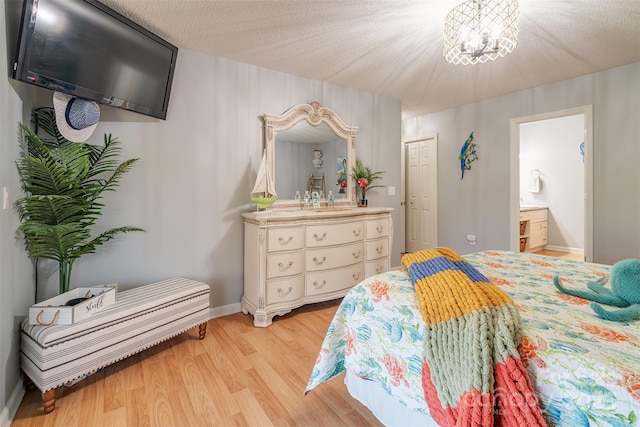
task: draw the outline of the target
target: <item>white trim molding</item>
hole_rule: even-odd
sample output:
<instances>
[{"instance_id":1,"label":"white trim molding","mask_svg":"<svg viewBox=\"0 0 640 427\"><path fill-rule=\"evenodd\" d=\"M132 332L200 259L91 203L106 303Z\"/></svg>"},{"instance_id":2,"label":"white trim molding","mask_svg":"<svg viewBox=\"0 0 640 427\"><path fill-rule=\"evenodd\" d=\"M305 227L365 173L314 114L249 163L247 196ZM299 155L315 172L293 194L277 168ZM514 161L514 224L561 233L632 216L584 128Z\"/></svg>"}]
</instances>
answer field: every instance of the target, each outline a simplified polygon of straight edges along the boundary
<instances>
[{"instance_id":1,"label":"white trim molding","mask_svg":"<svg viewBox=\"0 0 640 427\"><path fill-rule=\"evenodd\" d=\"M18 410L23 398L25 394L25 390L23 385L22 376L20 377L7 401L7 403L0 413L0 427L9 427L12 422L14 417Z\"/></svg>"}]
</instances>

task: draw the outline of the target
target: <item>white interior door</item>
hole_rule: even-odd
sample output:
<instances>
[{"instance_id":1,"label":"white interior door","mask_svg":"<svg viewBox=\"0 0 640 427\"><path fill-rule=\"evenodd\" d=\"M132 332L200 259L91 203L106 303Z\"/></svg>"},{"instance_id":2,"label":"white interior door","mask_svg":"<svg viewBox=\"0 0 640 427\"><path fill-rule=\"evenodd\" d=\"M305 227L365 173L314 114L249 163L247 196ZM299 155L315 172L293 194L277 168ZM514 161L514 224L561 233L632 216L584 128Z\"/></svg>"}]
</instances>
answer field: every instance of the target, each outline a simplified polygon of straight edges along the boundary
<instances>
[{"instance_id":1,"label":"white interior door","mask_svg":"<svg viewBox=\"0 0 640 427\"><path fill-rule=\"evenodd\" d=\"M406 251L413 252L418 250L437 246L437 139L434 137L405 144L405 198L406 202L405 215L405 239Z\"/></svg>"}]
</instances>

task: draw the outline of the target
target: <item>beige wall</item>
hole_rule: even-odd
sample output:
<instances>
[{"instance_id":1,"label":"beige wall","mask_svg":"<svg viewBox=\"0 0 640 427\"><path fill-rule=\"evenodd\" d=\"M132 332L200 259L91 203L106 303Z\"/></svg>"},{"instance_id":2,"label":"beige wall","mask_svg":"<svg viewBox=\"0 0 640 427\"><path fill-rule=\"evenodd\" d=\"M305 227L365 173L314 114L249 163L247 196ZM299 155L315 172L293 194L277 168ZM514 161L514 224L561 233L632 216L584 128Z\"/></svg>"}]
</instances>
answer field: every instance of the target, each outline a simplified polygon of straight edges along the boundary
<instances>
[{"instance_id":1,"label":"beige wall","mask_svg":"<svg viewBox=\"0 0 640 427\"><path fill-rule=\"evenodd\" d=\"M10 408L16 408L22 396L21 389L15 387L19 382L19 344L18 325L26 311L26 307L33 303L34 287L31 263L25 255L21 242L16 239L15 232L20 223L12 204L21 192L15 164L19 152L18 137L18 123L28 121L29 116L22 113L32 101L32 90L20 89L20 97L7 77L9 73L7 65L12 57L12 47L15 40L6 37L5 31L0 31L0 114L0 201L2 192L5 187L9 194L9 206L5 210L0 205L0 426L4 426L12 414ZM4 28L11 29L17 2L8 1L0 3L0 22L5 24Z\"/></svg>"},{"instance_id":2,"label":"beige wall","mask_svg":"<svg viewBox=\"0 0 640 427\"><path fill-rule=\"evenodd\" d=\"M438 165L438 233L440 245L449 246L463 253L486 249L509 249L510 201L510 119L523 117L589 105L593 105L593 177L594 181L593 200L593 261L601 263L613 263L623 258L640 257L640 234L631 231L640 229L640 181L636 172L640 150L640 62L604 71L550 84L527 89L510 94L403 121L403 138L439 133ZM461 181L458 159L460 147L472 130L474 134L479 158ZM469 232L477 235L477 246L467 245L466 236Z\"/></svg>"},{"instance_id":3,"label":"beige wall","mask_svg":"<svg viewBox=\"0 0 640 427\"><path fill-rule=\"evenodd\" d=\"M125 235L101 249L99 254L81 259L74 267L73 282L89 285L115 281L123 289L175 276L185 276L212 284L212 307L222 307L239 303L242 294L243 274L243 227L240 212L256 209L249 201L249 193L253 186L262 153L262 124L260 116L265 113L279 114L296 104L317 101L335 111L346 123L360 128L357 137L357 155L379 169L399 169L399 153L390 152L378 157L383 148L376 148L390 141L400 141L400 101L330 85L224 59L180 50L167 121L157 120L103 106L101 121L89 142L99 142L104 133L110 133L123 142L122 158L138 157L140 161L122 180L119 189L105 198L106 206L99 228L129 225L143 227L147 232ZM399 198L383 196L381 191L374 203L399 207ZM46 291L55 292L55 276L47 282ZM395 177L391 173L387 180L393 184ZM382 115L389 118L385 124Z\"/></svg>"},{"instance_id":4,"label":"beige wall","mask_svg":"<svg viewBox=\"0 0 640 427\"><path fill-rule=\"evenodd\" d=\"M249 192L252 188L262 153L262 132L260 116L265 113L279 114L296 104L317 101L333 110L349 125L358 126L356 155L375 170L388 170L383 183L400 188L400 153L397 149L400 137L401 103L397 100L188 51L180 50L167 120L163 121L103 106L101 120L89 143L101 143L104 133L110 133L123 142L122 159L139 156L140 162L122 180L117 192L108 194L105 199L106 206L96 231L117 226L130 225L142 227L146 232L125 235L99 249L98 253L81 259L73 266L72 285L90 285L116 282L125 289L175 276L183 276L203 281L213 286L211 302L215 315L238 311L243 285L243 227L240 212L256 209L249 202ZM13 238L18 222L16 215L1 210L2 226L0 241L2 248L2 316L0 356L6 369L0 369L1 381L0 407L6 407L9 394L21 389L18 383L18 357L17 322L33 302L32 268L20 243ZM2 114L2 185L11 184L15 196L20 192L14 162L18 155L16 136L17 123L22 117L22 105L51 106L51 92L4 79L0 84L3 111L9 109L9 114ZM57 293L56 264L39 261L39 300ZM399 222L400 195L386 196L386 191L373 190L368 203L395 207L394 221ZM392 264L399 265L399 230L397 226ZM25 268L13 273L18 264Z\"/></svg>"}]
</instances>

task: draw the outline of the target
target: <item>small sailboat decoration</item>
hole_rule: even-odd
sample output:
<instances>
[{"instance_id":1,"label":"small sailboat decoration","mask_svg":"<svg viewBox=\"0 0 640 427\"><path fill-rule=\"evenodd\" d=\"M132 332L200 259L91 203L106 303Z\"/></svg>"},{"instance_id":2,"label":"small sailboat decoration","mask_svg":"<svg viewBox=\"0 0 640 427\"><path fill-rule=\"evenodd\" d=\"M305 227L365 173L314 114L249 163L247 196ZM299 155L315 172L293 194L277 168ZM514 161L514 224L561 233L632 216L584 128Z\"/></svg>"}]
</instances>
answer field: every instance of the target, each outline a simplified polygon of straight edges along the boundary
<instances>
[{"instance_id":1,"label":"small sailboat decoration","mask_svg":"<svg viewBox=\"0 0 640 427\"><path fill-rule=\"evenodd\" d=\"M277 199L273 177L270 170L267 165L266 156L266 150L264 150L261 162L259 168L255 184L250 197L251 202L256 203L259 209L265 209L275 202ZM253 194L258 194L257 196L253 196Z\"/></svg>"}]
</instances>

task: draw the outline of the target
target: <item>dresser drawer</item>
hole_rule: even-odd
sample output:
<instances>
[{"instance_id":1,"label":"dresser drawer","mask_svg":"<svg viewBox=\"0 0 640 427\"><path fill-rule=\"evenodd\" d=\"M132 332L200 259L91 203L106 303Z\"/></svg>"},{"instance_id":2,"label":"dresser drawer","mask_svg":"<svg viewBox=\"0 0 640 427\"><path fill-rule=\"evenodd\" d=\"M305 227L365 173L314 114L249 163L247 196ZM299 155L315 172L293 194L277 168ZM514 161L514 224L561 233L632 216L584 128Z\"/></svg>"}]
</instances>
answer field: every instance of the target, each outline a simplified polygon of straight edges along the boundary
<instances>
[{"instance_id":1,"label":"dresser drawer","mask_svg":"<svg viewBox=\"0 0 640 427\"><path fill-rule=\"evenodd\" d=\"M364 279L364 263L358 263L350 266L335 269L316 272L306 274L305 295L317 295L346 289L350 288Z\"/></svg>"},{"instance_id":2,"label":"dresser drawer","mask_svg":"<svg viewBox=\"0 0 640 427\"><path fill-rule=\"evenodd\" d=\"M382 258L372 261L367 261L365 264L365 277L371 277L371 276L385 272L389 271L389 259L387 256L386 258Z\"/></svg>"},{"instance_id":3,"label":"dresser drawer","mask_svg":"<svg viewBox=\"0 0 640 427\"><path fill-rule=\"evenodd\" d=\"M293 301L302 298L304 295L304 275L300 274L301 275L280 279L268 280L266 286L266 304L275 304L281 302Z\"/></svg>"},{"instance_id":4,"label":"dresser drawer","mask_svg":"<svg viewBox=\"0 0 640 427\"><path fill-rule=\"evenodd\" d=\"M365 226L366 230L365 239L371 239L381 237L385 237L389 235L389 219L381 219L375 220L365 221Z\"/></svg>"},{"instance_id":5,"label":"dresser drawer","mask_svg":"<svg viewBox=\"0 0 640 427\"><path fill-rule=\"evenodd\" d=\"M384 239L371 240L365 242L365 252L366 260L372 260L383 257L389 257L389 238L382 238Z\"/></svg>"},{"instance_id":6,"label":"dresser drawer","mask_svg":"<svg viewBox=\"0 0 640 427\"><path fill-rule=\"evenodd\" d=\"M278 227L270 228L267 232L267 251L270 252L301 249L304 245L304 229L301 225L297 227L288 227L276 228Z\"/></svg>"},{"instance_id":7,"label":"dresser drawer","mask_svg":"<svg viewBox=\"0 0 640 427\"><path fill-rule=\"evenodd\" d=\"M303 272L303 251L294 251L292 252L276 253L267 255L267 268L266 273L268 279L299 274Z\"/></svg>"},{"instance_id":8,"label":"dresser drawer","mask_svg":"<svg viewBox=\"0 0 640 427\"><path fill-rule=\"evenodd\" d=\"M348 245L335 247L335 246L323 248L307 250L305 254L305 265L306 271L314 271L323 270L346 266L354 263L363 261L365 256L364 246L361 242Z\"/></svg>"},{"instance_id":9,"label":"dresser drawer","mask_svg":"<svg viewBox=\"0 0 640 427\"><path fill-rule=\"evenodd\" d=\"M315 247L332 245L336 245L361 241L364 236L363 221L355 221L347 223L307 226L305 237L306 247Z\"/></svg>"}]
</instances>

